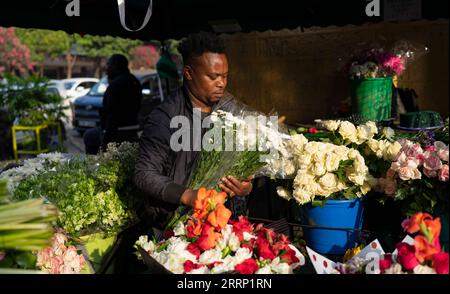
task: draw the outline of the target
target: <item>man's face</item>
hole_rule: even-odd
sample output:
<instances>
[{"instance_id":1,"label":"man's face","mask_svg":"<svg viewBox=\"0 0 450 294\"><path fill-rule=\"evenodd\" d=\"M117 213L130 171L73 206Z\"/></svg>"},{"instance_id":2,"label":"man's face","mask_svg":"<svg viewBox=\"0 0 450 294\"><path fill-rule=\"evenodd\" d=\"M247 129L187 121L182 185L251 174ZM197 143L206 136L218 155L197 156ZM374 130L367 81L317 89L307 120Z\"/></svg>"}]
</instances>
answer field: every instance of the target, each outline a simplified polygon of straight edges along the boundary
<instances>
[{"instance_id":1,"label":"man's face","mask_svg":"<svg viewBox=\"0 0 450 294\"><path fill-rule=\"evenodd\" d=\"M223 96L227 85L228 69L228 61L225 54L213 53L205 53L192 59L191 65L184 66L184 75L190 90L196 98L209 105L219 101Z\"/></svg>"}]
</instances>

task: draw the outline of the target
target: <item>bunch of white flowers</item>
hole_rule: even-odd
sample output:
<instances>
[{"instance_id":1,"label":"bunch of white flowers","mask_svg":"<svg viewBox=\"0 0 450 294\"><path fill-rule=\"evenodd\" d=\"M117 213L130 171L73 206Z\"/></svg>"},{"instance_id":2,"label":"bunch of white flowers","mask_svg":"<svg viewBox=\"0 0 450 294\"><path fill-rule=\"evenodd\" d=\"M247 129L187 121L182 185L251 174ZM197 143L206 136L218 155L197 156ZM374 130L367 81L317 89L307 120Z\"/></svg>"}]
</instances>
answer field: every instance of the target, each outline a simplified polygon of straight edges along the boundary
<instances>
[{"instance_id":1,"label":"bunch of white flowers","mask_svg":"<svg viewBox=\"0 0 450 294\"><path fill-rule=\"evenodd\" d=\"M294 190L292 197L300 204L311 202L317 196L321 196L328 197L334 193L345 190L351 186L359 186L360 189L356 196L360 197L365 194L370 190L369 179L369 172L364 159L357 150L341 145L336 145L331 143L317 142L310 142L302 135L293 135L287 145L287 149L291 152L292 158L292 162L295 167L296 173L293 185ZM345 180L337 174L342 162L351 162L345 170ZM282 198L289 199L291 195L284 189L280 187L276 190Z\"/></svg>"},{"instance_id":2,"label":"bunch of white flowers","mask_svg":"<svg viewBox=\"0 0 450 294\"><path fill-rule=\"evenodd\" d=\"M53 168L57 165L70 159L70 156L57 152L41 154L40 153L37 157L24 160L23 164L18 167L6 170L0 174L0 180L6 180L7 182L9 192L12 194L21 181L28 178L42 173Z\"/></svg>"},{"instance_id":3,"label":"bunch of white flowers","mask_svg":"<svg viewBox=\"0 0 450 294\"><path fill-rule=\"evenodd\" d=\"M356 126L352 123L348 121L332 120L326 120L324 121L320 120L316 120L316 122L320 127L324 128L329 131L338 133L346 143L354 143L360 145L366 142L374 137L374 135L378 134L378 129L374 121L369 121L362 125Z\"/></svg>"}]
</instances>

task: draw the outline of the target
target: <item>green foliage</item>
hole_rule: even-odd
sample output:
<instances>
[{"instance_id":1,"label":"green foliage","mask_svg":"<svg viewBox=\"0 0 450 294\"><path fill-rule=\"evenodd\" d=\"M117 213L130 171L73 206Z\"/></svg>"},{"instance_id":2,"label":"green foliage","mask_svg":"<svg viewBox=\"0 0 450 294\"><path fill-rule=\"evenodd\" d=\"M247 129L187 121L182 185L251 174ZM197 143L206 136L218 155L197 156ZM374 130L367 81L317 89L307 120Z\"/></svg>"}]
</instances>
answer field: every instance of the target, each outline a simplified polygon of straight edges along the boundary
<instances>
[{"instance_id":1,"label":"green foliage","mask_svg":"<svg viewBox=\"0 0 450 294\"><path fill-rule=\"evenodd\" d=\"M124 143L119 146L113 144L109 146L108 152L96 156L85 158L75 158L50 170L22 181L14 191L13 200L36 198L43 196L50 202L55 204L61 212L57 222L64 230L70 234L79 236L101 231L109 235L119 232L125 225L135 217L132 212L133 206L132 195L134 191L131 184L131 179L137 154L137 144Z\"/></svg>"},{"instance_id":2,"label":"green foliage","mask_svg":"<svg viewBox=\"0 0 450 294\"><path fill-rule=\"evenodd\" d=\"M140 45L142 45L142 41L109 36L100 36L86 35L81 38L77 38L76 43L81 45L81 54L93 58L105 58L117 53L118 54L122 54L128 57L134 48Z\"/></svg>"},{"instance_id":3,"label":"green foliage","mask_svg":"<svg viewBox=\"0 0 450 294\"><path fill-rule=\"evenodd\" d=\"M42 199L20 201L15 203L8 202L9 196L5 181L0 181L0 254L2 257L0 260L0 272L4 272L3 268L24 269L35 269L36 261L36 257L31 251L39 250L49 245L53 233L52 224L56 218L56 210L52 205L44 204Z\"/></svg>"},{"instance_id":4,"label":"green foliage","mask_svg":"<svg viewBox=\"0 0 450 294\"><path fill-rule=\"evenodd\" d=\"M0 84L0 103L6 106L11 117L10 119L19 118L19 123L26 125L38 125L47 122L53 122L64 116L62 102L63 98L58 95L49 94L47 89L49 84L48 79L35 76L31 76L24 78L6 74L5 77L7 84Z\"/></svg>"},{"instance_id":5,"label":"green foliage","mask_svg":"<svg viewBox=\"0 0 450 294\"><path fill-rule=\"evenodd\" d=\"M16 33L21 41L31 50L31 56L33 61L41 63L47 58L56 58L67 53L70 48L71 44L71 37L66 32L62 31L56 31L40 29L25 29L17 28Z\"/></svg>"}]
</instances>

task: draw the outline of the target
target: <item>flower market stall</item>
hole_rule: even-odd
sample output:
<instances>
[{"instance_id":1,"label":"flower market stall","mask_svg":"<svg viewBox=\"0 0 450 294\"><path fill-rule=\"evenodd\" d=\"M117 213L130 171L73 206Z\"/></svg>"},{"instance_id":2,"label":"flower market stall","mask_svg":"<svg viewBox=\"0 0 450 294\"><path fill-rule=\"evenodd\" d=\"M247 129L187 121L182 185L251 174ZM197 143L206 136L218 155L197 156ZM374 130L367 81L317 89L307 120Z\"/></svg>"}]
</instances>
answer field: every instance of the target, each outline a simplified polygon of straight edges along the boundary
<instances>
[{"instance_id":1,"label":"flower market stall","mask_svg":"<svg viewBox=\"0 0 450 294\"><path fill-rule=\"evenodd\" d=\"M149 228L149 234L138 238L132 251L154 273L231 273L254 274L303 273L307 267L321 273L324 267L317 268L317 260L329 260L330 268L326 273L448 273L448 252L448 238L444 230L449 218L443 207L448 207L448 119L445 126L426 133L412 133L398 132L370 121L358 125L345 120L316 120L317 128L281 130L272 129L270 120L260 120L253 132L240 132L248 127L250 113L241 109L234 113L220 111L212 114L213 126L210 130L208 142L214 146L225 146L231 137L243 147L222 152L220 148L202 151L190 184L200 190L192 210L179 210L163 232L157 234ZM58 215L42 218L43 225L29 225L30 230L47 230L23 236L24 240L30 240L34 234L40 234L41 240L33 247L14 245L2 244L3 257L0 265L18 269L39 270L50 273L97 273L110 271L121 232L136 221L137 192L130 183L137 151L135 144L124 143L120 145L110 145L107 151L96 156L80 157L56 153L45 154L24 161L23 165L1 172L0 180L6 188L2 210L6 213L31 201L37 201L35 205L50 205L58 210ZM287 235L243 215L231 220L232 211L224 206L228 196L216 186L222 174L232 174L241 179L253 174L278 178L277 195L295 203L301 215L301 222L288 225L300 227L303 232L301 243L290 229ZM377 240L370 242L371 230L363 226L364 203L368 197L375 197L379 203L393 202L399 205L405 221L401 224L408 234L420 234L396 245L397 251L389 255L380 247L375 271L368 271L368 263L373 267L374 255L359 253L363 245L380 244ZM21 262L16 252L27 252L28 264ZM10 218L5 218L5 228Z\"/></svg>"}]
</instances>

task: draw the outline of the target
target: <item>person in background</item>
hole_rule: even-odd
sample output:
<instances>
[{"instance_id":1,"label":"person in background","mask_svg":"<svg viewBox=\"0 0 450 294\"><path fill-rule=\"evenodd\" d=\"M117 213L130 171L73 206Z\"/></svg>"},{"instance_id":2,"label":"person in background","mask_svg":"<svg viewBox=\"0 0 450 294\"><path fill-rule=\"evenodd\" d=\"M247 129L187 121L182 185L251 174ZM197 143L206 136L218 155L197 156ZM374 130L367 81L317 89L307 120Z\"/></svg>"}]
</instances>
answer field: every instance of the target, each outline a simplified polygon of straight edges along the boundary
<instances>
[{"instance_id":1,"label":"person in background","mask_svg":"<svg viewBox=\"0 0 450 294\"><path fill-rule=\"evenodd\" d=\"M85 150L87 154L97 154L100 148L105 151L107 144L112 142L121 143L126 141L131 142L137 142L139 129L138 120L138 115L142 100L142 89L139 80L133 75L129 71L127 58L123 55L119 54L114 54L108 59L106 71L109 85L103 96L103 107L100 112L101 122L100 127L86 131L84 136Z\"/></svg>"}]
</instances>

